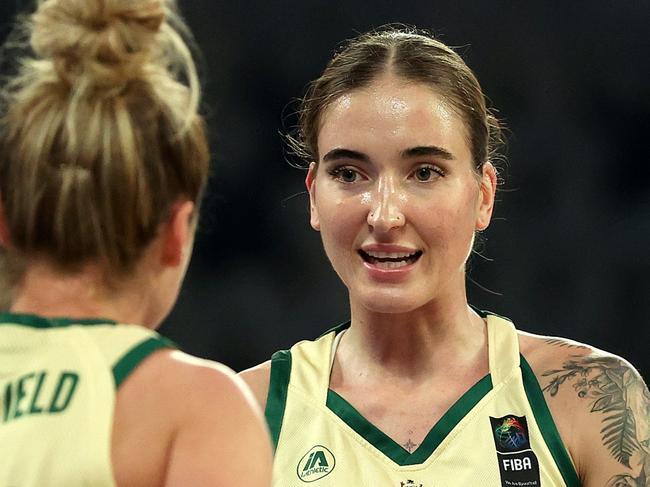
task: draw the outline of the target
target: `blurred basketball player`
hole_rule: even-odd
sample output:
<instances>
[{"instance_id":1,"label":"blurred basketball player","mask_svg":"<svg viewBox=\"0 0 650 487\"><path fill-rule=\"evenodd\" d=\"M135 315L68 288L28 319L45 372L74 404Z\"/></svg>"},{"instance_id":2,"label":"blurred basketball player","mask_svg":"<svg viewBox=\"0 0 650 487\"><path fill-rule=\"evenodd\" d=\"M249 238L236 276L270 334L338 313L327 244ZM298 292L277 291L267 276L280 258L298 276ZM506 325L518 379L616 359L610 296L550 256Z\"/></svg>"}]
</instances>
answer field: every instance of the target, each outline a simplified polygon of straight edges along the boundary
<instances>
[{"instance_id":1,"label":"blurred basketball player","mask_svg":"<svg viewBox=\"0 0 650 487\"><path fill-rule=\"evenodd\" d=\"M197 112L199 93L193 61L179 31L183 27L170 0L45 0L27 23L34 56L20 60L20 72L3 87L0 127L0 242L3 248L2 273L10 291L10 311L0 317L0 485L27 487L60 486L269 486L271 448L263 422L246 387L227 367L183 354L154 332L174 303L191 254L201 199L208 175L208 150L202 117Z\"/></svg>"}]
</instances>

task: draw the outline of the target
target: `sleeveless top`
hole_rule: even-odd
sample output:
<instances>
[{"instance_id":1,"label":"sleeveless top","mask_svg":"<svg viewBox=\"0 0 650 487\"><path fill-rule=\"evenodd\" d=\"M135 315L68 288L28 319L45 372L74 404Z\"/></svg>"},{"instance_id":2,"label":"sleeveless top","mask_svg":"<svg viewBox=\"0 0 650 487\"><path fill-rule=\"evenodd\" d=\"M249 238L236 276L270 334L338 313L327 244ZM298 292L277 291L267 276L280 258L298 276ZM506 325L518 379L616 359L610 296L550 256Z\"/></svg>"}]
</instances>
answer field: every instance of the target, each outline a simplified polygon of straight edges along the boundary
<instances>
[{"instance_id":1,"label":"sleeveless top","mask_svg":"<svg viewBox=\"0 0 650 487\"><path fill-rule=\"evenodd\" d=\"M0 314L0 459L0 485L7 487L85 486L115 487L111 458L111 442L115 396L118 387L145 358L158 349L174 347L173 343L142 326L117 324L106 320L45 319L36 315Z\"/></svg>"},{"instance_id":2,"label":"sleeveless top","mask_svg":"<svg viewBox=\"0 0 650 487\"><path fill-rule=\"evenodd\" d=\"M266 411L266 416L276 448L273 473L275 487L301 487L308 483L321 487L444 487L467 486L496 487L578 487L580 482L572 461L560 437L533 371L519 351L518 337L513 323L490 313L486 316L488 333L489 373L468 390L443 416L431 430L418 448L410 453L368 421L343 398L328 388L337 338L350 324L335 328L314 341L301 341L288 351L276 352L272 358L271 376Z\"/></svg>"}]
</instances>

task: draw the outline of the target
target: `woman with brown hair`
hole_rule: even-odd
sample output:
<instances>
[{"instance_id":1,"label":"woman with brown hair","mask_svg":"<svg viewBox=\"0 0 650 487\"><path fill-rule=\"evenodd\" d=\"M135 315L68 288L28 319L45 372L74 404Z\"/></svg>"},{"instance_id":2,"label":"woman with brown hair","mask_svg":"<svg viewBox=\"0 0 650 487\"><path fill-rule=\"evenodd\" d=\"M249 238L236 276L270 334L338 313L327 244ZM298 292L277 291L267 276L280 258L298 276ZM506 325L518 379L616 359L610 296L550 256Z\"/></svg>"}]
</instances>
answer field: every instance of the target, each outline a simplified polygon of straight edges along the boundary
<instances>
[{"instance_id":1,"label":"woman with brown hair","mask_svg":"<svg viewBox=\"0 0 650 487\"><path fill-rule=\"evenodd\" d=\"M489 227L497 188L496 150L500 140L499 126L472 71L453 50L424 33L388 28L352 39L330 62L321 76L311 83L301 106L299 131L293 145L307 163L312 227L321 233L326 254L349 292L351 321L328 332L315 341L305 341L274 355L272 360L242 373L265 409L275 446L274 485L288 487L316 481L322 486L500 486L589 487L650 485L650 394L636 371L621 359L588 346L517 331L510 320L469 307L466 294L466 265L477 234Z\"/></svg>"},{"instance_id":2,"label":"woman with brown hair","mask_svg":"<svg viewBox=\"0 0 650 487\"><path fill-rule=\"evenodd\" d=\"M193 60L180 33L184 28L170 0L45 0L26 23L34 56L20 59L19 73L2 87L3 112L0 121L0 243L2 247L2 278L9 293L10 311L0 316L0 486L182 486L269 485L271 449L262 419L245 385L227 367L183 354L153 331L173 307L191 254L201 200L208 176L209 154L203 120L198 113L199 91Z\"/></svg>"}]
</instances>

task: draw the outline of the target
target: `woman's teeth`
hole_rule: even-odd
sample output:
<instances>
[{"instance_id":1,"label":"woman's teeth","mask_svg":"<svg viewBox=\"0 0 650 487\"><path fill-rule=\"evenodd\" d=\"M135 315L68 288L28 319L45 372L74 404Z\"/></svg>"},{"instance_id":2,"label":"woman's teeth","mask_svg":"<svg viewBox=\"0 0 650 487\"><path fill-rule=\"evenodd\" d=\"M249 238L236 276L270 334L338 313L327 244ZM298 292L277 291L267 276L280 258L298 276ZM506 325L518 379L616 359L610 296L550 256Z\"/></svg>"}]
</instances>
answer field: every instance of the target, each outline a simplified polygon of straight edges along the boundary
<instances>
[{"instance_id":1,"label":"woman's teeth","mask_svg":"<svg viewBox=\"0 0 650 487\"><path fill-rule=\"evenodd\" d=\"M416 261L422 253L421 251L415 251L410 253L404 252L385 252L371 251L371 252L360 250L359 253L365 261L377 267L384 269L394 269L408 265Z\"/></svg>"}]
</instances>

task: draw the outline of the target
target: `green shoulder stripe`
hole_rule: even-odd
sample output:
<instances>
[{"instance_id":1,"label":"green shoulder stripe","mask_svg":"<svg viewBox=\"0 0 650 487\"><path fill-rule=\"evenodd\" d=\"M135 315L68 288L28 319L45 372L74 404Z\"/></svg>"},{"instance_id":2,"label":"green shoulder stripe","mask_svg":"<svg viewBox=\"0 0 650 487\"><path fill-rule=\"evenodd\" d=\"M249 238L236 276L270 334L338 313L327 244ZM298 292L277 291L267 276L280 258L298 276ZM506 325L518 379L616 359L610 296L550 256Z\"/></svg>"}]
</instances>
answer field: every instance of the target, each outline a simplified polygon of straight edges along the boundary
<instances>
[{"instance_id":1,"label":"green shoulder stripe","mask_svg":"<svg viewBox=\"0 0 650 487\"><path fill-rule=\"evenodd\" d=\"M286 405L288 388L291 370L292 359L290 350L277 351L272 356L269 389L265 411L265 416L271 435L274 447L277 448L278 442L283 420Z\"/></svg>"},{"instance_id":2,"label":"green shoulder stripe","mask_svg":"<svg viewBox=\"0 0 650 487\"><path fill-rule=\"evenodd\" d=\"M113 320L98 318L68 318L64 317L48 318L33 314L1 312L0 315L0 325L20 325L35 328L39 328L43 329L65 327L73 325L114 325L117 323Z\"/></svg>"},{"instance_id":3,"label":"green shoulder stripe","mask_svg":"<svg viewBox=\"0 0 650 487\"><path fill-rule=\"evenodd\" d=\"M567 486L568 487L580 487L581 485L578 475L558 431L549 409L538 381L530 366L522 354L520 357L520 364L525 392L532 409L536 421L541 431L543 437Z\"/></svg>"},{"instance_id":4,"label":"green shoulder stripe","mask_svg":"<svg viewBox=\"0 0 650 487\"><path fill-rule=\"evenodd\" d=\"M131 349L119 360L115 364L112 370L116 388L118 388L124 381L141 362L154 352L161 349L170 348L178 348L172 341L162 337L152 337L141 342Z\"/></svg>"},{"instance_id":5,"label":"green shoulder stripe","mask_svg":"<svg viewBox=\"0 0 650 487\"><path fill-rule=\"evenodd\" d=\"M318 336L317 339L321 338L331 333L331 332L335 332L335 335L338 335L341 331L346 330L350 327L351 323L351 321L347 321L339 324L327 330Z\"/></svg>"}]
</instances>

